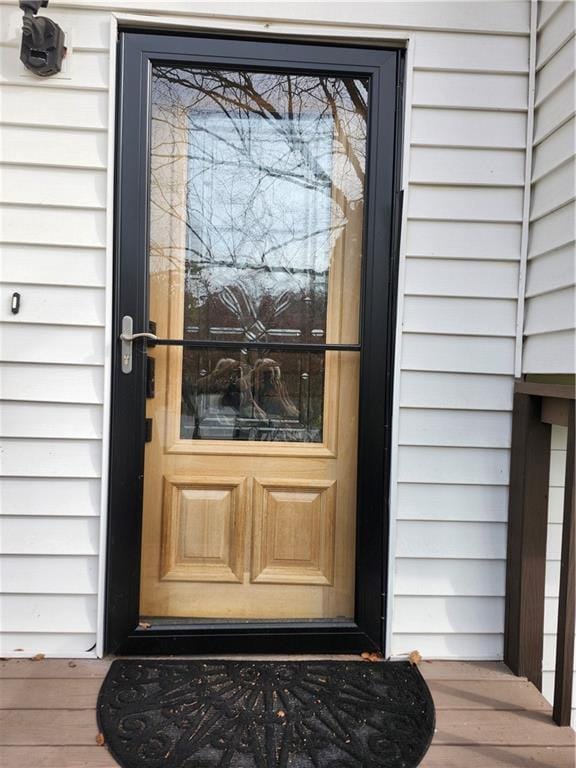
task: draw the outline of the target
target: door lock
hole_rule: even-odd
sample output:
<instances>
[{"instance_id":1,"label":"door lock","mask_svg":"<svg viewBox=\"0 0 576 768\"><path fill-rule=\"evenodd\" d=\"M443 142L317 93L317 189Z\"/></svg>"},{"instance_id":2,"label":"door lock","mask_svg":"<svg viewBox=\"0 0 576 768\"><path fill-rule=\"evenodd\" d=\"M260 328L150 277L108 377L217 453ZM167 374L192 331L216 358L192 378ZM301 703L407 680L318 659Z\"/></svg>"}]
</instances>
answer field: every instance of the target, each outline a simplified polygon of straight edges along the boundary
<instances>
[{"instance_id":1,"label":"door lock","mask_svg":"<svg viewBox=\"0 0 576 768\"><path fill-rule=\"evenodd\" d=\"M133 333L133 318L127 315L122 318L122 331L120 335L121 345L121 367L122 373L127 374L132 373L133 350L132 346L134 341L141 339L147 339L156 342L158 337L155 334L147 332Z\"/></svg>"}]
</instances>

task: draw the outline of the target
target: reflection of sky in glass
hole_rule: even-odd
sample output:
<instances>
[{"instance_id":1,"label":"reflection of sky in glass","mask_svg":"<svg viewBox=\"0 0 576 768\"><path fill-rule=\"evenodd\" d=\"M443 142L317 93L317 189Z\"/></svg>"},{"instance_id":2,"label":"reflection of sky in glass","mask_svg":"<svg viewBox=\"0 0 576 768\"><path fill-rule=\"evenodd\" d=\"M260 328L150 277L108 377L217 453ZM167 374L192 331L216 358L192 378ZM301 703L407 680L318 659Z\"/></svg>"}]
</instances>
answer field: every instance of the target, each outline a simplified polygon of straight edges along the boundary
<instances>
[{"instance_id":1,"label":"reflection of sky in glass","mask_svg":"<svg viewBox=\"0 0 576 768\"><path fill-rule=\"evenodd\" d=\"M317 75L191 69L161 65L153 69L150 225L150 270L158 274L177 269L185 252L184 336L199 339L293 341L322 341L327 334L328 276L339 253L360 254L366 135L367 91L365 80Z\"/></svg>"},{"instance_id":2,"label":"reflection of sky in glass","mask_svg":"<svg viewBox=\"0 0 576 768\"><path fill-rule=\"evenodd\" d=\"M188 246L187 294L198 304L203 304L210 294L229 284L242 285L243 293L256 300L265 295L279 299L285 292L298 293L307 291L312 280L325 284L334 234L342 225L342 216L331 199L330 181L333 137L333 120L328 116L300 116L298 121L287 119L274 121L255 115L248 117L225 117L212 113L191 115L189 138L189 174L187 202L187 220L190 228ZM322 171L322 178L305 163L309 153Z\"/></svg>"},{"instance_id":3,"label":"reflection of sky in glass","mask_svg":"<svg viewBox=\"0 0 576 768\"><path fill-rule=\"evenodd\" d=\"M182 437L186 439L219 439L321 442L324 401L324 354L298 351L299 342L320 344L343 333L354 340L362 243L363 199L366 149L367 81L323 75L231 71L160 65L153 67L150 211L150 267L153 290L174 291L177 302L184 301L182 337L202 341L259 341L271 345L266 351L203 348L185 351L182 370ZM341 325L342 309L349 302L350 332ZM328 286L335 295L328 324ZM295 351L281 352L273 345L288 342ZM180 292L184 265L184 297Z\"/></svg>"}]
</instances>

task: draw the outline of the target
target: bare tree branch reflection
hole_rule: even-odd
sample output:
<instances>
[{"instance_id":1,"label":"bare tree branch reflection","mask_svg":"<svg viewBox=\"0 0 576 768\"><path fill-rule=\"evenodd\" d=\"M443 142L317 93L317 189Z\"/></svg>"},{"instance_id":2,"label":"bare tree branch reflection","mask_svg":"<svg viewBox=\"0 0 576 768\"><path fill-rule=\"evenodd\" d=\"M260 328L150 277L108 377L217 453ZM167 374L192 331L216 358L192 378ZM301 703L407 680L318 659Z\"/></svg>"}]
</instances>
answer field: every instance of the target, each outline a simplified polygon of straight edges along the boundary
<instances>
[{"instance_id":1,"label":"bare tree branch reflection","mask_svg":"<svg viewBox=\"0 0 576 768\"><path fill-rule=\"evenodd\" d=\"M166 291L184 292L184 336L201 339L285 341L323 341L327 330L329 276L336 251L361 250L361 226L365 176L367 81L322 75L217 70L158 65L153 69L150 201L150 263L157 285L165 281ZM321 439L323 364L318 379L310 382L308 357L289 353L282 362L271 357L246 362L221 355L217 359L197 352L185 359L190 369L186 386L196 392L196 402L188 402L188 414L196 413L218 393L221 408L240 417L251 409L251 419L262 422L263 417L297 421L308 434L307 439Z\"/></svg>"}]
</instances>

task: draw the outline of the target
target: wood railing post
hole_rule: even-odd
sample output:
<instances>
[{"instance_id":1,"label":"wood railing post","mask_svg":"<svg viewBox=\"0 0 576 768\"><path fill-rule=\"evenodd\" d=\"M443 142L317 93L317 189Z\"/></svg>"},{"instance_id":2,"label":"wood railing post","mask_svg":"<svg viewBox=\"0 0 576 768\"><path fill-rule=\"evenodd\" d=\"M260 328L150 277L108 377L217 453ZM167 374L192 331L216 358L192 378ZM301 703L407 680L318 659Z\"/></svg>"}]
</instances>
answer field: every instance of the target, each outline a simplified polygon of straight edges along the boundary
<instances>
[{"instance_id":1,"label":"wood railing post","mask_svg":"<svg viewBox=\"0 0 576 768\"><path fill-rule=\"evenodd\" d=\"M576 575L575 568L575 459L575 400L569 403L568 431L562 537L560 583L559 591L557 637L553 718L560 727L570 725L573 681L575 620L576 609L575 582Z\"/></svg>"},{"instance_id":2,"label":"wood railing post","mask_svg":"<svg viewBox=\"0 0 576 768\"><path fill-rule=\"evenodd\" d=\"M542 678L544 602L551 426L541 422L541 397L515 392L514 399L511 454L506 593L504 661L516 675L525 676L541 690Z\"/></svg>"}]
</instances>

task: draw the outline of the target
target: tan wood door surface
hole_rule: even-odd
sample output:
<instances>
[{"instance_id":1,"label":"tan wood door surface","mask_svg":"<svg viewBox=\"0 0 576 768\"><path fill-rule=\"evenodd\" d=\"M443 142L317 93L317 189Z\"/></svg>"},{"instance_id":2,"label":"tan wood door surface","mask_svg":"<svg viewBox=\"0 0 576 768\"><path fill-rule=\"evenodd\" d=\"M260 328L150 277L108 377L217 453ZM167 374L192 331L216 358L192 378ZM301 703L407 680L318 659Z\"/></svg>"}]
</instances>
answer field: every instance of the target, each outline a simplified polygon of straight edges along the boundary
<instances>
[{"instance_id":1,"label":"tan wood door surface","mask_svg":"<svg viewBox=\"0 0 576 768\"><path fill-rule=\"evenodd\" d=\"M362 79L278 73L234 72L158 65L152 70L149 310L158 336L191 344L147 348L154 363L155 394L148 401L147 415L153 420L152 441L146 445L140 614L147 617L272 620L350 618L354 615L357 433L359 352L323 349L321 345L358 344L367 94Z\"/></svg>"}]
</instances>

